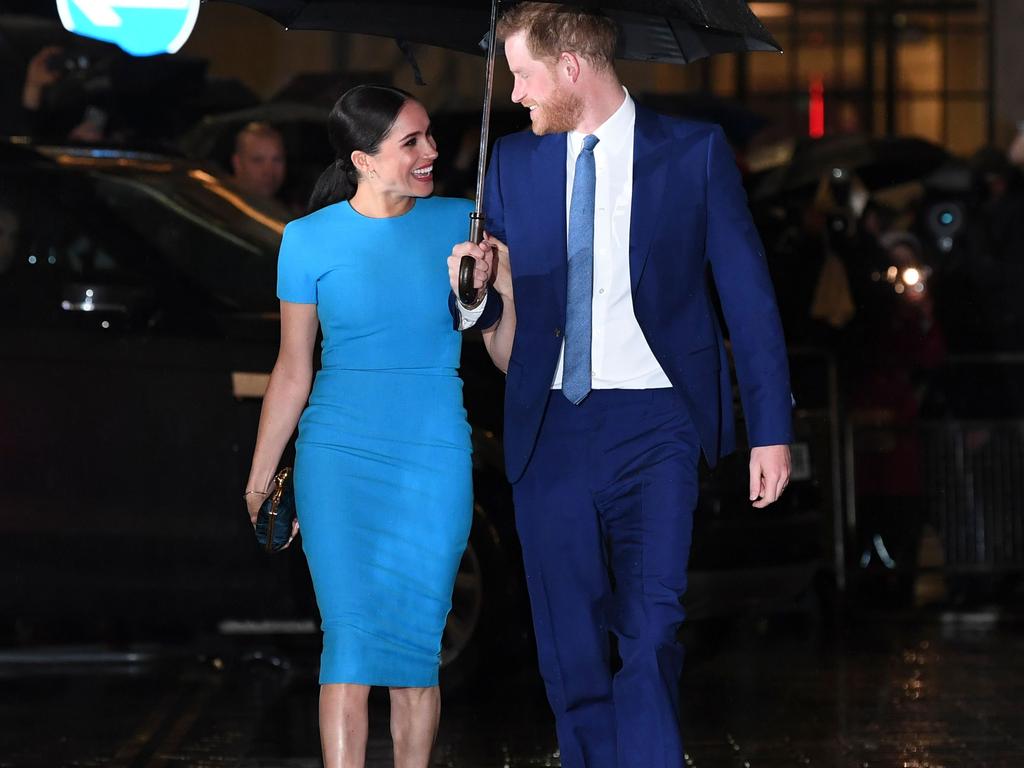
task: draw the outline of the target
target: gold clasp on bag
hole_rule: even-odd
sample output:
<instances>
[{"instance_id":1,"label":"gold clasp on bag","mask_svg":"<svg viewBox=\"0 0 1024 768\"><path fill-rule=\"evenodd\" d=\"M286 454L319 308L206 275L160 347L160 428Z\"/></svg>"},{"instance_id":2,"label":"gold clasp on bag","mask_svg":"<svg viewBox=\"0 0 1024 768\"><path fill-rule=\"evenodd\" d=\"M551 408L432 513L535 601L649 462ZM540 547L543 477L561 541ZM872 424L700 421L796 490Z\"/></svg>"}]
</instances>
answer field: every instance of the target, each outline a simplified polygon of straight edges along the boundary
<instances>
[{"instance_id":1,"label":"gold clasp on bag","mask_svg":"<svg viewBox=\"0 0 1024 768\"><path fill-rule=\"evenodd\" d=\"M267 535L265 548L266 552L270 553L274 552L273 545L273 533L275 526L278 509L284 490L285 483L290 473L291 467L285 467L278 472L274 479L275 487L271 499L271 505L268 515Z\"/></svg>"}]
</instances>

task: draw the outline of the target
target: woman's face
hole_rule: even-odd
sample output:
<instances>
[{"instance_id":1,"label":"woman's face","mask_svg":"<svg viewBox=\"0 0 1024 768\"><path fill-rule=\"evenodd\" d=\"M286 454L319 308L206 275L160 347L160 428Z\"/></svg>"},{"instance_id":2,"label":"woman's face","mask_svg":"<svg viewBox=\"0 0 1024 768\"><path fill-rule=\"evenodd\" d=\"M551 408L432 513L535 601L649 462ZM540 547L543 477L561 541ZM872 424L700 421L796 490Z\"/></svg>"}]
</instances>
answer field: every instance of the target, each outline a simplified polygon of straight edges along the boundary
<instances>
[{"instance_id":1,"label":"woman's face","mask_svg":"<svg viewBox=\"0 0 1024 768\"><path fill-rule=\"evenodd\" d=\"M353 158L359 168L377 191L389 195L405 197L425 197L433 192L433 164L438 155L435 142L432 136L429 116L421 104L410 99L402 107L388 135L382 142L377 154L365 157L366 169L362 168L357 158Z\"/></svg>"}]
</instances>

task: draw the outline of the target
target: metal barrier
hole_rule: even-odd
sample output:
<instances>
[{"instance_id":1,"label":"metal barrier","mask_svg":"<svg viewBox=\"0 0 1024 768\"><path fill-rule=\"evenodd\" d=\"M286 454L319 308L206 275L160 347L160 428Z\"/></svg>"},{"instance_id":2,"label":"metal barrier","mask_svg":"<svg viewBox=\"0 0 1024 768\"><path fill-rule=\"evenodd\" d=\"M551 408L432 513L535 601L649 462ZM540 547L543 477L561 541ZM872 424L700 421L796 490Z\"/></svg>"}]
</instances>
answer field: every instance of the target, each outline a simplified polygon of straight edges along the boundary
<instances>
[{"instance_id":1,"label":"metal barrier","mask_svg":"<svg viewBox=\"0 0 1024 768\"><path fill-rule=\"evenodd\" d=\"M872 421L870 415L851 413L843 417L844 455L844 522L836 544L851 553L870 539L872 526L880 526L877 511L867 505L888 505L887 513L899 517L904 511L902 535L920 534L919 527L927 522L938 534L942 547L942 567L947 570L989 573L1024 570L1024 419L1020 411L1020 384L1024 379L1024 354L953 356L935 376L947 410L972 417L933 418L902 425ZM906 493L912 482L888 499L875 488L869 498L863 492L867 474L881 466L883 472L919 472L920 490L916 497ZM895 468L877 460L888 454ZM856 556L846 561L847 567L857 567Z\"/></svg>"},{"instance_id":2,"label":"metal barrier","mask_svg":"<svg viewBox=\"0 0 1024 768\"><path fill-rule=\"evenodd\" d=\"M927 485L928 519L939 532L944 546L946 567L960 569L1004 570L1024 568L1024 421L1009 422L977 421L926 423L921 426L924 472Z\"/></svg>"}]
</instances>

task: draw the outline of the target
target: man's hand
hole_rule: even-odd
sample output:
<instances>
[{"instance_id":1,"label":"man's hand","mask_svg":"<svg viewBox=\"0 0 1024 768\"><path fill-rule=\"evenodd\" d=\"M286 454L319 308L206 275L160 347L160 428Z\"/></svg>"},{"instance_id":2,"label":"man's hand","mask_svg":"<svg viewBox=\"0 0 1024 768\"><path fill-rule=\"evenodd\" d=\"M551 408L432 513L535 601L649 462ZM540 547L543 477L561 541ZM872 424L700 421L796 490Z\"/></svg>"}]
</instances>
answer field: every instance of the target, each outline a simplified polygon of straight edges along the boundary
<instances>
[{"instance_id":1,"label":"man's hand","mask_svg":"<svg viewBox=\"0 0 1024 768\"><path fill-rule=\"evenodd\" d=\"M756 446L751 449L749 470L750 474L749 498L754 508L764 508L778 499L789 483L791 464L789 445Z\"/></svg>"},{"instance_id":2,"label":"man's hand","mask_svg":"<svg viewBox=\"0 0 1024 768\"><path fill-rule=\"evenodd\" d=\"M41 105L43 89L59 81L61 74L59 70L55 70L50 67L50 59L63 53L63 49L59 46L47 46L37 52L32 58L29 63L23 88L22 101L24 108L35 112Z\"/></svg>"},{"instance_id":3,"label":"man's hand","mask_svg":"<svg viewBox=\"0 0 1024 768\"><path fill-rule=\"evenodd\" d=\"M463 242L454 246L448 259L448 264L450 284L455 295L459 296L459 275L462 257L467 254L475 258L475 263L473 284L479 301L489 282L493 271L494 257L492 249L486 242L480 245L469 242Z\"/></svg>"},{"instance_id":4,"label":"man's hand","mask_svg":"<svg viewBox=\"0 0 1024 768\"><path fill-rule=\"evenodd\" d=\"M485 232L485 244L491 247L495 256L495 261L493 265L494 279L493 287L507 302L513 298L513 286L510 266L508 245Z\"/></svg>"}]
</instances>

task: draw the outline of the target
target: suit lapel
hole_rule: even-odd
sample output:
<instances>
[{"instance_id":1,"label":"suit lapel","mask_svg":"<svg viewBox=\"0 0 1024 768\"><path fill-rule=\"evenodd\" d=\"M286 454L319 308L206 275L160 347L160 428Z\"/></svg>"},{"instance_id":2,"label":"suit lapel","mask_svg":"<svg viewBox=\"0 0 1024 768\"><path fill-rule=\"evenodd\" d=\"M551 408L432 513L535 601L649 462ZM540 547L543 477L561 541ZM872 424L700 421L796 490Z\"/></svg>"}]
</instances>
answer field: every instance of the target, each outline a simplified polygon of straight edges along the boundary
<instances>
[{"instance_id":1,"label":"suit lapel","mask_svg":"<svg viewBox=\"0 0 1024 768\"><path fill-rule=\"evenodd\" d=\"M634 130L633 174L629 248L631 288L635 300L638 285L646 264L654 232L658 224L667 179L668 163L663 154L668 137L658 123L656 113L637 105Z\"/></svg>"},{"instance_id":2,"label":"suit lapel","mask_svg":"<svg viewBox=\"0 0 1024 768\"><path fill-rule=\"evenodd\" d=\"M527 194L531 202L525 209L531 211L534 220L527 226L536 238L532 249L531 258L537 258L542 261L537 264L539 273L549 275L549 279L544 281L553 293L554 305L559 307L559 317L564 318L567 284L566 178L567 137L565 133L542 136L532 156Z\"/></svg>"}]
</instances>

